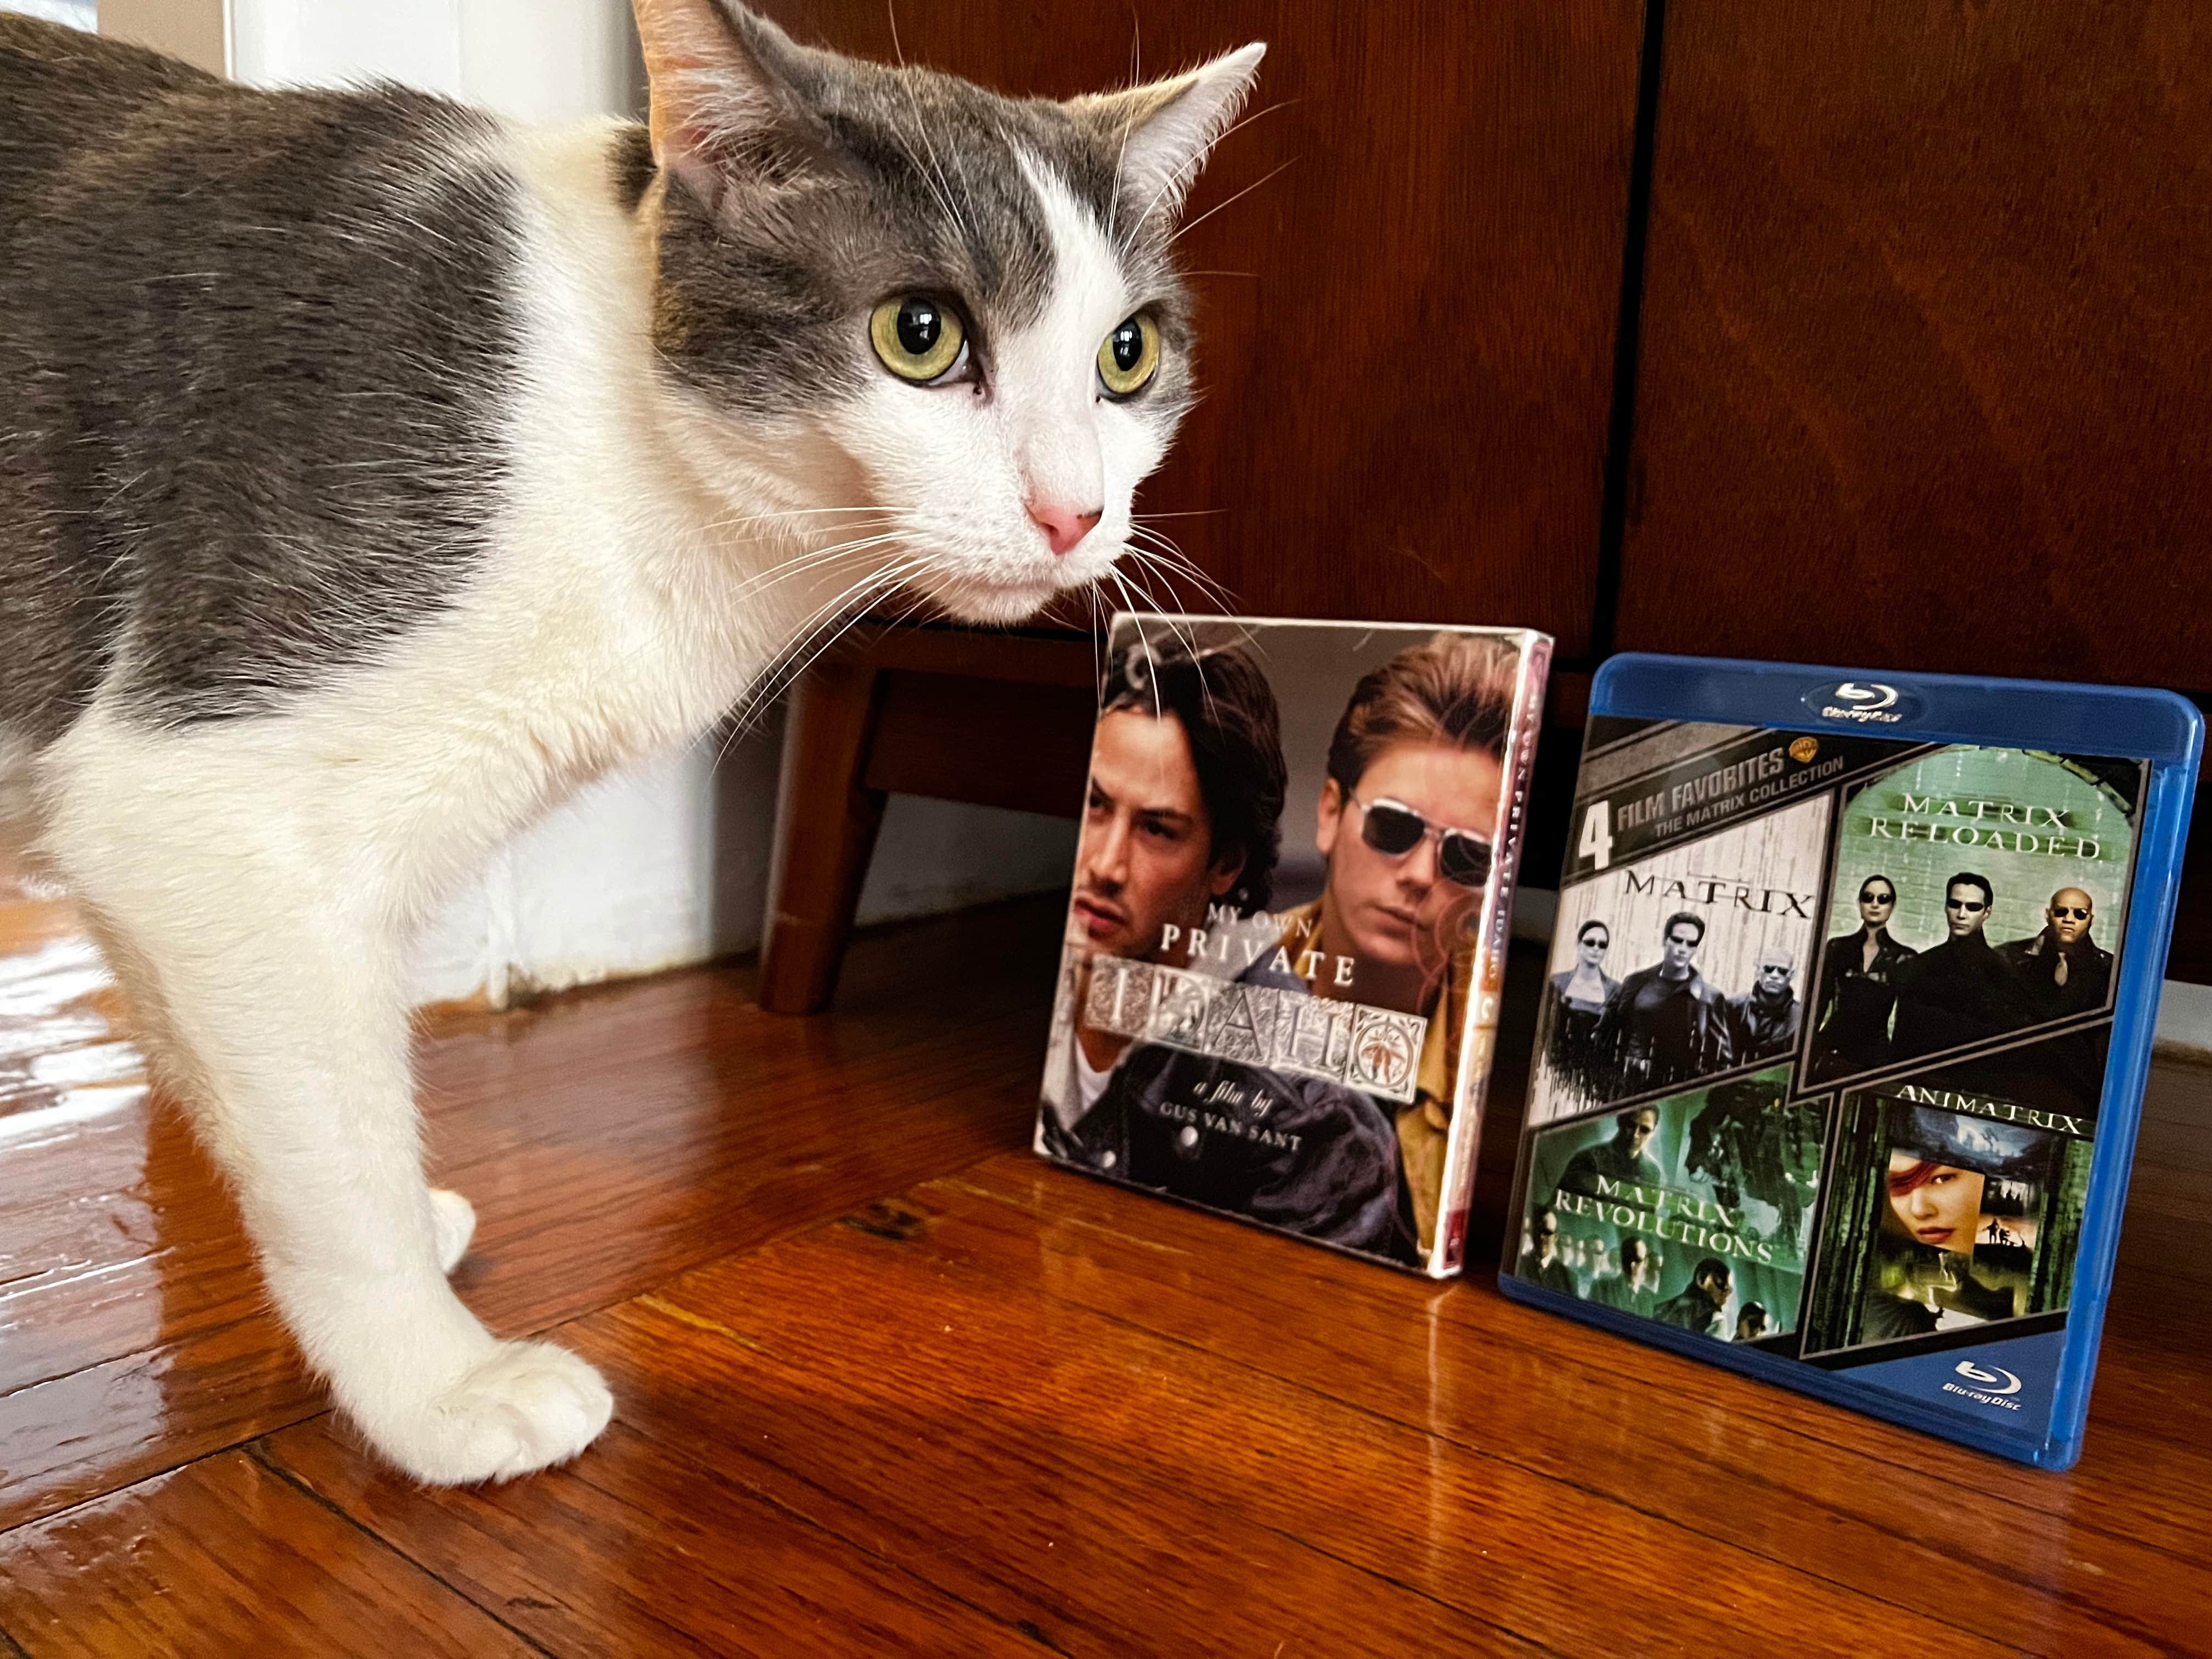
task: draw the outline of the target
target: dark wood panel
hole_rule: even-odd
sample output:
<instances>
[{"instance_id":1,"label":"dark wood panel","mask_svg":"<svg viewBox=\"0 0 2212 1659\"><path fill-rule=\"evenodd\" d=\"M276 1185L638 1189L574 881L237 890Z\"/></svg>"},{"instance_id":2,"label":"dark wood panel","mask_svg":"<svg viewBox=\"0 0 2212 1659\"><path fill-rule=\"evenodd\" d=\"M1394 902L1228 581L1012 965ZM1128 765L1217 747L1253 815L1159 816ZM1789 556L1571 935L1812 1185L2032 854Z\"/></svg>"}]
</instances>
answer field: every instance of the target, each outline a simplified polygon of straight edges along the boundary
<instances>
[{"instance_id":1,"label":"dark wood panel","mask_svg":"<svg viewBox=\"0 0 2212 1659\"><path fill-rule=\"evenodd\" d=\"M210 1659L249 1655L475 1659L533 1651L512 1630L254 1459L234 1451L0 1538L0 1651L9 1637L29 1659L150 1655Z\"/></svg>"},{"instance_id":2,"label":"dark wood panel","mask_svg":"<svg viewBox=\"0 0 2212 1659\"><path fill-rule=\"evenodd\" d=\"M879 712L863 781L871 789L922 795L1066 817L1078 816L1083 799L1097 696L1093 689L1043 685L1010 686L1000 679L890 670L881 676Z\"/></svg>"},{"instance_id":3,"label":"dark wood panel","mask_svg":"<svg viewBox=\"0 0 2212 1659\"><path fill-rule=\"evenodd\" d=\"M2203 546L2212 513L2212 339L2204 297L2212 254L2212 40L2197 0L2124 0L2084 7L2008 0L1848 0L1847 4L1779 6L1748 0L1675 0L1667 11L1618 638L1626 647L2212 689L2212 571Z\"/></svg>"},{"instance_id":4,"label":"dark wood panel","mask_svg":"<svg viewBox=\"0 0 2212 1659\"><path fill-rule=\"evenodd\" d=\"M1520 623L1548 629L1573 656L1589 642L1641 28L1638 0L1514 0L1480 6L1319 6L1304 0L1043 8L1029 0L949 0L900 18L906 56L1014 92L1064 95L1126 81L1139 35L1145 72L1161 74L1257 38L1270 43L1251 125L1227 137L1194 198L1184 250L1200 295L1202 404L1140 503L1246 611L1279 615ZM894 56L890 14L878 0L772 0L764 8L804 38L884 59Z\"/></svg>"}]
</instances>

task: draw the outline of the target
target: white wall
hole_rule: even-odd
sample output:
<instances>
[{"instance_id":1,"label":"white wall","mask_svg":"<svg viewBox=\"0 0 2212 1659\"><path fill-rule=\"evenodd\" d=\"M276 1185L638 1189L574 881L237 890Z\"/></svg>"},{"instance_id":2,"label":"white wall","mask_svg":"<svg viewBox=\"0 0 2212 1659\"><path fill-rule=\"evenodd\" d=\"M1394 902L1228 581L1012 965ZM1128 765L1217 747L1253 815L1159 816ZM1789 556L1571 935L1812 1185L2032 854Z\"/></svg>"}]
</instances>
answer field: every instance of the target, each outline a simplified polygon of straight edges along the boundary
<instances>
[{"instance_id":1,"label":"white wall","mask_svg":"<svg viewBox=\"0 0 2212 1659\"><path fill-rule=\"evenodd\" d=\"M89 31L96 27L96 0L0 0L0 10L17 13Z\"/></svg>"},{"instance_id":2,"label":"white wall","mask_svg":"<svg viewBox=\"0 0 2212 1659\"><path fill-rule=\"evenodd\" d=\"M780 715L718 760L712 739L691 751L603 781L507 850L424 937L418 958L417 992L422 1000L464 999L481 990L500 1006L514 994L660 969L758 945L761 936L781 743ZM641 113L643 80L625 0L228 0L230 67L235 78L258 84L329 84L380 76L466 99L522 119L555 124L609 112ZM862 923L925 915L1064 884L1073 863L1073 823L908 798L893 798L860 905Z\"/></svg>"}]
</instances>

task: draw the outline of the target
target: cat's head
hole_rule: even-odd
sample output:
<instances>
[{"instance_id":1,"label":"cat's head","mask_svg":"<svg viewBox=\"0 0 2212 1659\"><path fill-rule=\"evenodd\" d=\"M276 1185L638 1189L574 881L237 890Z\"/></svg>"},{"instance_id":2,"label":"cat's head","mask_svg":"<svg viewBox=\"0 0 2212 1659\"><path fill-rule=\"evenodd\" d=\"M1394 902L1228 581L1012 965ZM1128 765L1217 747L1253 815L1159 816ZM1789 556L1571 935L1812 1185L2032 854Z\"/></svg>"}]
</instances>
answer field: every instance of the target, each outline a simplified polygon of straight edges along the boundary
<instances>
[{"instance_id":1,"label":"cat's head","mask_svg":"<svg viewBox=\"0 0 2212 1659\"><path fill-rule=\"evenodd\" d=\"M966 619L1010 622L1105 574L1128 539L1135 486L1158 465L1194 393L1188 300L1169 253L1187 187L1249 91L1263 48L1255 44L1167 82L1064 102L1010 99L931 70L870 64L797 45L771 24L726 0L635 0L651 82L658 274L653 330L661 368L692 415L757 466L765 441L799 498L815 502L811 539L863 543L852 555Z\"/></svg>"}]
</instances>

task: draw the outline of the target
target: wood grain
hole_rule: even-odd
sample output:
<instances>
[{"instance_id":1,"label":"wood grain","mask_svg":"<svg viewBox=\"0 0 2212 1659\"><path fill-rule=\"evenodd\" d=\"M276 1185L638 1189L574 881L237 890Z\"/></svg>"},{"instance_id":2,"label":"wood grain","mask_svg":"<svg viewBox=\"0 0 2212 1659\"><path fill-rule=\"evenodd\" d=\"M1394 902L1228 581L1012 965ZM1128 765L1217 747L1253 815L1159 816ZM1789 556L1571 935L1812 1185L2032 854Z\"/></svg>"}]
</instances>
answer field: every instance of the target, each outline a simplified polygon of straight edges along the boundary
<instances>
[{"instance_id":1,"label":"wood grain","mask_svg":"<svg viewBox=\"0 0 2212 1659\"><path fill-rule=\"evenodd\" d=\"M2212 504L2212 429L2203 417L2212 335L2203 325L2205 270L2212 259L2212 119L2200 90L2212 80L2212 39L2193 0L2123 0L2087 8L2011 0L1868 0L1820 7L1684 0L1668 9L1619 623L1622 647L1810 661L2212 689L2212 577L2201 548Z\"/></svg>"},{"instance_id":2,"label":"wood grain","mask_svg":"<svg viewBox=\"0 0 2212 1659\"><path fill-rule=\"evenodd\" d=\"M1911 1599L1903 1586L1938 1580L1947 1587L1934 1611L1983 1634L2014 1627L2031 1605L2060 1652L2095 1641L2113 1650L2172 1650L2212 1617L2212 1572L2198 1571L2172 1495L2207 1491L2212 1462L2201 1449L2160 1450L2155 1473L2125 1427L2157 1415L2131 1395L2145 1368L2138 1346L2160 1330L2191 1330L2179 1346L2203 1350L2191 1304L2129 1298L2116 1311L2088 1454L2067 1477L2027 1470L1632 1344L1605 1338L1506 1301L1482 1281L1434 1303L1429 1340L1417 1348L1393 1337L1406 1315L1370 1288L1356 1310L1345 1299L1364 1277L1357 1265L1332 1257L1297 1273L1247 1273L1232 1297L1214 1289L1219 1227L1180 1209L1164 1218L1127 1211L1125 1194L1019 1159L1000 1158L918 1191L916 1203L1062 1258L1054 1291L1179 1341L1263 1363L1358 1408L1382 1413L1633 1507L1654 1509L1753 1554L1808 1568L1806 1543L1818 1539L1820 1573L1875 1597ZM1979 1526L1962 1536L1958 1507L1969 1493ZM2134 1588L2154 1579L2162 1595L2147 1604ZM1458 1377L1438 1356L1455 1356L1470 1374ZM1012 1206L1019 1219L994 1218L993 1206Z\"/></svg>"},{"instance_id":3,"label":"wood grain","mask_svg":"<svg viewBox=\"0 0 2212 1659\"><path fill-rule=\"evenodd\" d=\"M1095 1577L1077 1555L1141 1510L1171 1536L1194 1528L1224 1544L1248 1528L1279 1533L1421 1594L1468 1621L1464 1641L1484 1626L1573 1651L1628 1650L1662 1624L1678 1641L1721 1647L1747 1623L1809 1650L1846 1650L1832 1632L1850 1629L1872 1649L2000 1650L1921 1610L1886 1605L1715 1539L1677 1505L1632 1507L1520 1465L1504 1433L1454 1441L1426 1426L1455 1399L1463 1411L1512 1409L1487 1387L1491 1359L1478 1345L1435 1342L1435 1310L1470 1291L1394 1278L1369 1286L1395 1346L1427 1373L1409 1395L1403 1371L1353 1407L1261 1362L1268 1338L1242 1350L1152 1331L1127 1314L1173 1281L1155 1243L1115 1240L1130 1258L1130 1297L1109 1311L1057 1292L1091 1265L1029 1224L1004 1233L928 1206L927 1197L684 1278L646 1305L725 1345L754 1392L804 1387L814 1422L759 1417L759 1429L805 1478L933 1535L932 1550L1070 1592ZM1220 1247L1188 1268L1200 1301L1235 1301L1249 1281L1298 1283L1310 1249L1215 1224ZM1729 1587L1725 1605L1682 1596L1667 1578L1689 1556ZM1274 1340L1334 1311L1306 1296L1275 1308ZM1291 1622L1249 1627L1259 1650L1311 1628L1306 1612ZM665 1352L682 1339L657 1322L623 1346ZM936 1499L956 1480L969 1489L957 1514ZM817 1289L827 1277L843 1291L825 1318ZM926 1411L928 1432L880 1432ZM1423 1644L1392 1631L1385 1650L1416 1650ZM1165 1564L1147 1581L1164 1594Z\"/></svg>"},{"instance_id":4,"label":"wood grain","mask_svg":"<svg viewBox=\"0 0 2212 1659\"><path fill-rule=\"evenodd\" d=\"M843 1014L802 1025L761 1014L747 974L704 969L623 989L573 994L514 1015L453 1015L422 1041L421 1073L435 1175L477 1203L479 1234L455 1282L476 1311L505 1334L532 1332L659 1284L678 1270L1023 1140L1033 1108L1027 1080L1010 1074L1007 1056L1043 1048L1036 1012L1052 975L1052 917L1019 906L895 931L854 967ZM135 1088L0 1120L34 1132L0 1142L7 1172L0 1226L0 1526L34 1517L307 1416L320 1405L264 1301L229 1200L173 1112ZM967 959L979 972L917 972L915 963ZM957 1026L968 1040L948 1048L938 1036Z\"/></svg>"},{"instance_id":5,"label":"wood grain","mask_svg":"<svg viewBox=\"0 0 2212 1659\"><path fill-rule=\"evenodd\" d=\"M451 1659L532 1653L532 1648L496 1620L253 1459L233 1451L0 1537L0 1624L30 1659L157 1655L182 1659L232 1659L235 1656L451 1656Z\"/></svg>"},{"instance_id":6,"label":"wood grain","mask_svg":"<svg viewBox=\"0 0 2212 1659\"><path fill-rule=\"evenodd\" d=\"M2156 1071L2136 1215L2159 1220L2124 1253L2084 1460L2063 1477L2019 1468L1506 1303L1483 1276L1438 1286L1055 1170L1021 1152L1046 1015L1058 905L1050 899L862 939L837 1016L790 1022L751 1009L744 974L703 973L553 999L520 1015L447 1015L424 1038L434 1139L484 1222L464 1287L501 1329L551 1329L606 1370L618 1396L614 1426L575 1464L497 1489L427 1492L378 1468L319 1405L271 1324L210 1175L158 1102L52 1121L0 1199L0 1237L79 1267L0 1290L0 1363L44 1380L0 1389L0 1505L31 1522L0 1534L0 1653L544 1652L1298 1654L1729 1651L1874 1652L2143 1654L2205 1650L2212 1585L2201 1541L2212 1498L2212 1288L2185 1211L2212 1141L2212 1083L2169 1065ZM1510 1146L1514 1073L1506 1073L1488 1141ZM68 1224L73 1158L85 1218Z\"/></svg>"},{"instance_id":7,"label":"wood grain","mask_svg":"<svg viewBox=\"0 0 2212 1659\"><path fill-rule=\"evenodd\" d=\"M1482 6L1316 8L1304 0L1038 9L1020 0L959 0L904 20L903 55L1014 93L1066 95L1182 67L1256 39L1270 43L1249 124L1225 138L1194 193L1181 248L1199 294L1202 403L1139 504L1249 611L1264 615L1514 623L1545 629L1573 656L1588 645L1642 26L1636 0L1518 0ZM805 39L887 60L896 56L890 15L877 0L773 0L763 8ZM1176 585L1138 571L1165 599Z\"/></svg>"}]
</instances>

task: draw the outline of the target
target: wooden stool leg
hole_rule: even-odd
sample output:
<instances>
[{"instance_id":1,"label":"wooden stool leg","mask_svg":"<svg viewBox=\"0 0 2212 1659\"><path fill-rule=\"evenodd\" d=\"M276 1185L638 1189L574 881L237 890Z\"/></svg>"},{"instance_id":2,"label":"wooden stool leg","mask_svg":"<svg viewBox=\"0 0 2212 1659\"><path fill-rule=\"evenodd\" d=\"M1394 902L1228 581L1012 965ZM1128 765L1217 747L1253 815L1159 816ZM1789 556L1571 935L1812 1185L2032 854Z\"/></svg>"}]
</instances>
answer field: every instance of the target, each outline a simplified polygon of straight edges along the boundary
<instances>
[{"instance_id":1,"label":"wooden stool leg","mask_svg":"<svg viewBox=\"0 0 2212 1659\"><path fill-rule=\"evenodd\" d=\"M791 695L779 792L775 854L757 993L759 1006L776 1013L810 1014L825 1008L833 994L884 808L886 793L862 786L876 719L879 675L872 663L848 659L820 661L801 675Z\"/></svg>"}]
</instances>

